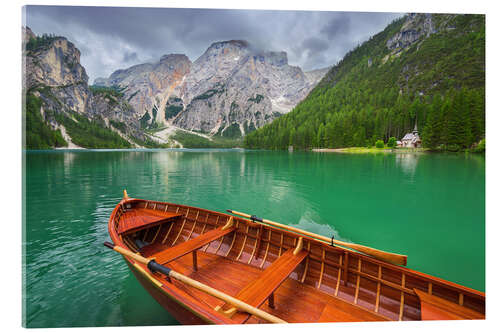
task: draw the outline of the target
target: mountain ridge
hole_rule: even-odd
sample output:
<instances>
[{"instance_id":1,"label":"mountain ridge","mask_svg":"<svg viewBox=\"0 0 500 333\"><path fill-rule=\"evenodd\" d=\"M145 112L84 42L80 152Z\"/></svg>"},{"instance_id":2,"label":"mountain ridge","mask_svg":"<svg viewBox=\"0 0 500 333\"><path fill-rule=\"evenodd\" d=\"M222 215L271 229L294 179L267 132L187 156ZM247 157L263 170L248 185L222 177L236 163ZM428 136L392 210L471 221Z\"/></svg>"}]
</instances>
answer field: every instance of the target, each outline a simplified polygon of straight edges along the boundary
<instances>
[{"instance_id":1,"label":"mountain ridge","mask_svg":"<svg viewBox=\"0 0 500 333\"><path fill-rule=\"evenodd\" d=\"M284 149L290 146L303 149L314 147L337 148L353 146L373 146L378 139L387 142L390 137L402 138L404 134L410 132L417 122L422 134L425 147L456 151L470 148L484 137L485 30L484 15L442 14L409 14L388 24L385 29L345 55L323 78L309 94L289 113L245 137L245 146L249 148Z\"/></svg>"},{"instance_id":2,"label":"mountain ridge","mask_svg":"<svg viewBox=\"0 0 500 333\"><path fill-rule=\"evenodd\" d=\"M198 144L219 146L231 145L231 141L224 140L215 142L211 137L227 137L233 141L287 111L301 99L321 77L325 69L305 75L299 67L288 65L286 52L255 52L248 42L239 40L215 42L197 59L193 62L184 54L164 54L157 62L140 64L114 71L107 79L97 78L92 86L88 84L89 77L80 62L80 52L73 43L63 36L47 35L37 36L27 27L23 27L23 88L26 98L26 147L33 149L57 147L116 148L139 147L174 147L183 145L175 137L192 141L191 134L209 141ZM276 111L275 106L282 108Z\"/></svg>"},{"instance_id":3,"label":"mountain ridge","mask_svg":"<svg viewBox=\"0 0 500 333\"><path fill-rule=\"evenodd\" d=\"M147 127L158 127L171 124L185 129L203 132L212 135L224 135L225 131L238 132L237 137L242 136L254 129L262 126L276 117L287 112L306 95L326 72L327 68L316 70L307 75L297 66L289 66L286 52L265 51L257 50L249 42L242 40L215 41L193 63L184 55L176 55L185 57L185 66L172 84L173 89L166 93L164 87L156 87L156 83L151 79L145 79L157 66L158 62L147 64L140 64L113 72L109 78L97 78L93 83L97 85L110 86L116 85L123 88L125 95L143 119L143 125ZM164 77L173 77L168 73L164 73ZM174 55L165 55L160 60ZM160 71L156 71L156 75L163 75Z\"/></svg>"}]
</instances>

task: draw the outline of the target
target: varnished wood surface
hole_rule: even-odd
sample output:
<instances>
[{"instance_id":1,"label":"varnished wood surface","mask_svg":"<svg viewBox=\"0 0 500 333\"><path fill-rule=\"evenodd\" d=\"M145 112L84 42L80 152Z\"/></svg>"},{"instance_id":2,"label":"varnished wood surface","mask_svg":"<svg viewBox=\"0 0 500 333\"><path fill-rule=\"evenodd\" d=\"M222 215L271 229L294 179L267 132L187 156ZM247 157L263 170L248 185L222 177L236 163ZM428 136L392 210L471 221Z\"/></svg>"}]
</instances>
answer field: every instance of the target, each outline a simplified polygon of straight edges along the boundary
<instances>
[{"instance_id":1,"label":"varnished wood surface","mask_svg":"<svg viewBox=\"0 0 500 333\"><path fill-rule=\"evenodd\" d=\"M228 234L234 231L234 228L231 227L222 231L222 227L207 232L197 237L184 242L174 246L166 249L160 252L150 254L150 257L155 257L155 261L160 264L164 264L183 256L189 253L202 247L207 244Z\"/></svg>"},{"instance_id":2,"label":"varnished wood surface","mask_svg":"<svg viewBox=\"0 0 500 333\"><path fill-rule=\"evenodd\" d=\"M293 253L293 249L290 249L286 252L261 273L259 277L247 285L237 294L237 298L241 299L250 304L255 306L259 306L269 297L272 292L278 288L281 284L297 267L305 258L307 255L307 251L302 251L295 255Z\"/></svg>"},{"instance_id":3,"label":"varnished wood surface","mask_svg":"<svg viewBox=\"0 0 500 333\"><path fill-rule=\"evenodd\" d=\"M383 321L388 319L381 316L375 315L368 311L337 298L332 298L314 288L306 286L295 280L288 278L274 291L275 297L275 309L270 308L267 302L261 305L261 309L286 321L294 323L307 322L318 322L321 316L323 315L322 322L351 321ZM189 256L182 257L170 263L172 268L192 278L237 298L241 291L262 275L263 270L241 263L237 263L216 255L200 252L198 258L198 271L193 271ZM214 297L207 295L200 291L194 290L174 281L175 285L212 308L223 306L224 302ZM242 322L241 317L246 319L248 315L242 315L238 313L231 318L236 322ZM329 314L323 314L324 308L328 305L332 306L334 310L329 311ZM261 322L258 318L251 317L247 322L254 323ZM241 274L242 270L246 274Z\"/></svg>"},{"instance_id":4,"label":"varnished wood surface","mask_svg":"<svg viewBox=\"0 0 500 333\"><path fill-rule=\"evenodd\" d=\"M154 299L181 323L193 325L208 324L235 324L230 318L221 317L219 313L215 312L212 308L206 307L201 307L198 300L172 284L164 284L160 289L153 284L142 274L127 260L126 261L128 266L137 279ZM183 302L179 302L180 298Z\"/></svg>"},{"instance_id":5,"label":"varnished wood surface","mask_svg":"<svg viewBox=\"0 0 500 333\"><path fill-rule=\"evenodd\" d=\"M388 321L388 319L373 313L364 309L360 307L354 306L340 299L332 298L325 306L317 322L348 322L371 321Z\"/></svg>"},{"instance_id":6,"label":"varnished wood surface","mask_svg":"<svg viewBox=\"0 0 500 333\"><path fill-rule=\"evenodd\" d=\"M421 312L422 320L453 320L476 319L485 319L484 314L475 311L459 305L431 295L419 290L415 290L421 302Z\"/></svg>"},{"instance_id":7,"label":"varnished wood surface","mask_svg":"<svg viewBox=\"0 0 500 333\"><path fill-rule=\"evenodd\" d=\"M128 210L122 214L120 222L117 230L118 234L122 234L131 232L135 232L141 230L145 228L149 228L159 223L181 216L180 214L176 214L171 212L161 212L151 209L142 209L138 209Z\"/></svg>"},{"instance_id":8,"label":"varnished wood surface","mask_svg":"<svg viewBox=\"0 0 500 333\"><path fill-rule=\"evenodd\" d=\"M421 302L415 290L422 291L449 302L484 315L485 309L485 294L463 286L403 267L390 264L343 248L333 247L304 236L303 249L308 254L274 293L275 309L270 309L266 301L260 308L290 322L397 320L421 320ZM242 218L234 217L234 231L207 243L197 251L198 273L193 270L192 255L183 256L167 264L176 270L182 269L193 278L234 296L255 280L282 255L298 244L298 235L288 231L260 225ZM151 244L141 249L142 255L152 257L165 250L194 240L213 230L224 226L230 219L230 215L188 206L136 199L129 199L132 209L147 209L183 215L172 223L158 224L148 230L142 230L133 235L124 235L122 240L117 233L122 215L128 213L119 204L111 215L108 229L114 243L132 247L136 252L133 236ZM217 306L229 307L221 301L173 281L179 290L180 288L204 305L195 305L213 309ZM247 323L256 323L261 321L251 316ZM203 313L203 309L192 309ZM165 286L172 285L165 281ZM220 319L220 323L228 321Z\"/></svg>"},{"instance_id":9,"label":"varnished wood surface","mask_svg":"<svg viewBox=\"0 0 500 333\"><path fill-rule=\"evenodd\" d=\"M252 281L237 293L236 297L249 304L258 307L268 299L271 295L287 278L307 256L307 251L300 251L297 255L293 255L294 249L291 248L281 256L262 272L257 279ZM243 313L238 313L232 318L238 322L244 322L249 316ZM269 307L273 308L272 302Z\"/></svg>"},{"instance_id":10,"label":"varnished wood surface","mask_svg":"<svg viewBox=\"0 0 500 333\"><path fill-rule=\"evenodd\" d=\"M379 259L392 263L406 266L407 262L407 256L399 254L383 251L358 244L344 242L306 231L302 229L296 228L288 225L284 225L280 223L265 219L263 219L262 222L257 223L265 223L266 225L270 225L275 226L279 228L296 232L305 235L309 236L316 239L321 240L327 244L334 244L344 246L372 256ZM251 218L251 215L244 213L232 210L227 210L233 214L246 217L247 218Z\"/></svg>"}]
</instances>

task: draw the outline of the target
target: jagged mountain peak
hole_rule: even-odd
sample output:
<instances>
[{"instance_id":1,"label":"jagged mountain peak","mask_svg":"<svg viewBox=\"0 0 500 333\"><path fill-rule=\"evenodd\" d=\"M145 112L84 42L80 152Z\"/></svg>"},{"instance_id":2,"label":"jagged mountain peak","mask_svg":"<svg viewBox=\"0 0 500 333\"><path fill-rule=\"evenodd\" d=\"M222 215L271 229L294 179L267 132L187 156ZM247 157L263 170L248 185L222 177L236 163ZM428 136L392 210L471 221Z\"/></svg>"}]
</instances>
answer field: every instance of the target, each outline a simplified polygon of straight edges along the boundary
<instances>
[{"instance_id":1,"label":"jagged mountain peak","mask_svg":"<svg viewBox=\"0 0 500 333\"><path fill-rule=\"evenodd\" d=\"M257 53L253 55L255 61L265 62L273 66L281 66L288 65L288 60L287 53L284 51L266 51L258 53Z\"/></svg>"},{"instance_id":2,"label":"jagged mountain peak","mask_svg":"<svg viewBox=\"0 0 500 333\"><path fill-rule=\"evenodd\" d=\"M166 62L185 61L190 61L188 57L184 54L166 54L162 56L161 57L159 63Z\"/></svg>"},{"instance_id":3,"label":"jagged mountain peak","mask_svg":"<svg viewBox=\"0 0 500 333\"><path fill-rule=\"evenodd\" d=\"M113 73L108 80L98 80L107 85L118 85L124 88L125 95L136 110L138 116L142 117L144 126L154 126L172 123L185 129L200 131L213 134L222 134L231 127L229 132L241 135L261 126L289 110L306 95L319 80L326 70L307 76L298 66L289 66L287 53L283 51L265 51L244 40L229 40L212 43L193 63L183 54L171 54L162 56L158 64L138 65L124 71Z\"/></svg>"},{"instance_id":4,"label":"jagged mountain peak","mask_svg":"<svg viewBox=\"0 0 500 333\"><path fill-rule=\"evenodd\" d=\"M260 48L245 40L230 40L226 41L213 42L202 55L198 59L205 62L207 58L224 57L231 58L232 55L234 61L245 61L252 57L254 61L266 62L275 66L279 66L288 65L287 53L284 51L271 51Z\"/></svg>"},{"instance_id":5,"label":"jagged mountain peak","mask_svg":"<svg viewBox=\"0 0 500 333\"><path fill-rule=\"evenodd\" d=\"M248 41L244 40L227 40L225 41L218 41L211 44L208 49L212 49L213 48L217 49L226 47L230 47L247 48L251 45Z\"/></svg>"},{"instance_id":6,"label":"jagged mountain peak","mask_svg":"<svg viewBox=\"0 0 500 333\"><path fill-rule=\"evenodd\" d=\"M249 43L245 41L235 40L229 41L223 41L212 43L200 57L195 60L194 64L204 63L209 62L215 63L216 62L223 62L226 64L230 64L231 67L233 64L243 60L250 54Z\"/></svg>"}]
</instances>

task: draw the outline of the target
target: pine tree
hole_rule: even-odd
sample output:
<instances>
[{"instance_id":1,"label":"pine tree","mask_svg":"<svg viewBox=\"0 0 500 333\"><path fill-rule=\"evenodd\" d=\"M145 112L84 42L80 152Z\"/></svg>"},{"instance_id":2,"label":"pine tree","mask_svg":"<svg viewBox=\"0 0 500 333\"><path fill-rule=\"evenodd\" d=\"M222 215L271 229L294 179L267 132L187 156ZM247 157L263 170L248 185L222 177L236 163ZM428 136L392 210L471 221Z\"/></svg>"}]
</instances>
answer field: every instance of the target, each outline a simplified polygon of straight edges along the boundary
<instances>
[{"instance_id":1,"label":"pine tree","mask_svg":"<svg viewBox=\"0 0 500 333\"><path fill-rule=\"evenodd\" d=\"M321 123L318 129L317 135L317 139L316 141L317 147L324 147L325 145L324 139L325 133L325 127L323 123Z\"/></svg>"},{"instance_id":2,"label":"pine tree","mask_svg":"<svg viewBox=\"0 0 500 333\"><path fill-rule=\"evenodd\" d=\"M442 102L442 98L439 96L434 96L432 106L429 111L427 120L424 129L422 137L424 147L427 147L433 149L437 148L437 147L441 141L442 121L441 114Z\"/></svg>"}]
</instances>

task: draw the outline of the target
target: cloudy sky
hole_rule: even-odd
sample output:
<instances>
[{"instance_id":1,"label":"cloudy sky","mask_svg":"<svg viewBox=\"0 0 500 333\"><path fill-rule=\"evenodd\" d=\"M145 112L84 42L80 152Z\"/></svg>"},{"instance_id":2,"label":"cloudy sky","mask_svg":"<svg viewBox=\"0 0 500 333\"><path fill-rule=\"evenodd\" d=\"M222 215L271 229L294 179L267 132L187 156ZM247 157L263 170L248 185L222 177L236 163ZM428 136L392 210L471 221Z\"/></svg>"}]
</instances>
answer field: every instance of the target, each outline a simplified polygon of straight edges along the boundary
<instances>
[{"instance_id":1,"label":"cloudy sky","mask_svg":"<svg viewBox=\"0 0 500 333\"><path fill-rule=\"evenodd\" d=\"M259 48L272 51L287 51L290 65L297 65L306 70L310 70L330 66L340 60L345 53L374 34L382 30L389 23L403 14L395 13L379 13L308 11L229 10L215 9L132 8L127 7L30 6L26 6L25 23L35 34L50 33L65 36L81 50L81 63L86 69L92 83L95 78L109 76L113 71L140 63L158 61L163 54L184 53L193 61L201 55L212 42L235 39L244 39Z\"/></svg>"}]
</instances>

